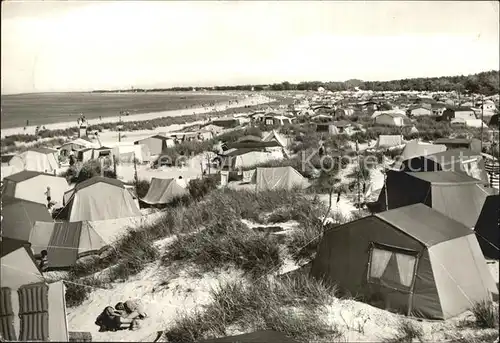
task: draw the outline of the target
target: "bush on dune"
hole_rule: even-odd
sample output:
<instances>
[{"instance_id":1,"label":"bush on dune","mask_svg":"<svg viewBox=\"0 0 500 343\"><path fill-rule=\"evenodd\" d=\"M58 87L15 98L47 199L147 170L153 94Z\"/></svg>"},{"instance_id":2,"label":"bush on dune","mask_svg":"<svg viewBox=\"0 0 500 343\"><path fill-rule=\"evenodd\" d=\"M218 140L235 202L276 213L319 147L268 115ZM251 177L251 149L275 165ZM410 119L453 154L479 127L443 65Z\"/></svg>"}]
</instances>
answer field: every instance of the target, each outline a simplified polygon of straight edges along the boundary
<instances>
[{"instance_id":1,"label":"bush on dune","mask_svg":"<svg viewBox=\"0 0 500 343\"><path fill-rule=\"evenodd\" d=\"M499 309L498 305L490 301L483 301L477 303L473 305L472 311L475 317L477 326L481 328L498 328L499 324Z\"/></svg>"},{"instance_id":2,"label":"bush on dune","mask_svg":"<svg viewBox=\"0 0 500 343\"><path fill-rule=\"evenodd\" d=\"M342 335L337 327L332 327L322 317L322 306L330 301L335 294L335 289L306 276L298 276L298 278L285 277L281 279L269 280L261 278L246 286L241 282L229 282L213 290L211 295L213 302L205 306L203 311L198 310L193 315L181 314L172 327L164 333L170 342L183 342L199 340L203 338L224 336L228 335L227 328L232 327L246 331L263 330L274 330L301 341L307 341L321 339L338 339Z\"/></svg>"},{"instance_id":3,"label":"bush on dune","mask_svg":"<svg viewBox=\"0 0 500 343\"><path fill-rule=\"evenodd\" d=\"M231 264L255 276L263 275L276 266L282 264L277 240L255 232L247 227L233 215L229 213L220 216L220 220L199 232L195 234L178 237L170 246L167 252L163 257L163 262L168 265L173 261L182 261L193 262L205 271Z\"/></svg>"},{"instance_id":4,"label":"bush on dune","mask_svg":"<svg viewBox=\"0 0 500 343\"><path fill-rule=\"evenodd\" d=\"M199 179L193 179L189 181L188 188L191 197L195 200L200 200L213 190L217 189L219 182L219 175L210 175Z\"/></svg>"},{"instance_id":5,"label":"bush on dune","mask_svg":"<svg viewBox=\"0 0 500 343\"><path fill-rule=\"evenodd\" d=\"M135 185L135 187L138 198L142 199L148 192L150 186L150 182L147 180L138 180Z\"/></svg>"}]
</instances>

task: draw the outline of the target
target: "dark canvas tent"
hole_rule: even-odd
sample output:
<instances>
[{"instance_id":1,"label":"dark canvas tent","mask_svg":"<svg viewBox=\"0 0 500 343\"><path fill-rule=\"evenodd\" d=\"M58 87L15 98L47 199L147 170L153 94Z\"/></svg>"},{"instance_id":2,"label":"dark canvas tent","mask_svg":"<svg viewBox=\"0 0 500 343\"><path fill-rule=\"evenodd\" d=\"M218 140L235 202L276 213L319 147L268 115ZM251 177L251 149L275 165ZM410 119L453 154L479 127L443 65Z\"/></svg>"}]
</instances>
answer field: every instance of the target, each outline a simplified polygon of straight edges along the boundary
<instances>
[{"instance_id":1,"label":"dark canvas tent","mask_svg":"<svg viewBox=\"0 0 500 343\"><path fill-rule=\"evenodd\" d=\"M343 290L352 294L364 297L365 301L379 307L417 317L433 319L447 319L460 314L472 307L475 302L492 299L492 294L498 294L498 290L481 251L474 232L467 227L422 204L415 204L360 219L326 231L320 245L311 269L311 276L336 284Z\"/></svg>"},{"instance_id":2,"label":"dark canvas tent","mask_svg":"<svg viewBox=\"0 0 500 343\"><path fill-rule=\"evenodd\" d=\"M35 255L39 255L42 250L47 250L49 259L48 267L51 269L57 269L66 268L74 265L79 258L94 253L99 253L108 246L104 240L91 226L88 222L36 222L31 232L29 241L32 245Z\"/></svg>"},{"instance_id":3,"label":"dark canvas tent","mask_svg":"<svg viewBox=\"0 0 500 343\"><path fill-rule=\"evenodd\" d=\"M145 197L141 200L147 204L152 205L167 204L175 198L188 194L188 191L177 183L174 179L166 179L152 178L148 192Z\"/></svg>"},{"instance_id":4,"label":"dark canvas tent","mask_svg":"<svg viewBox=\"0 0 500 343\"><path fill-rule=\"evenodd\" d=\"M386 186L383 187L378 200L378 208L373 212L380 212L385 210L386 190L387 188L387 195L388 209L393 209L417 203L422 203L456 220L470 228L474 227L478 219L484 203L488 196L497 193L494 189L485 187L481 181L473 178L461 173L440 171L436 172L409 172L387 171Z\"/></svg>"},{"instance_id":5,"label":"dark canvas tent","mask_svg":"<svg viewBox=\"0 0 500 343\"><path fill-rule=\"evenodd\" d=\"M48 222L53 221L51 216L46 206L38 203L6 196L2 196L2 214L3 218L2 223L2 237L6 237L26 241L28 241L31 230L36 221L43 221Z\"/></svg>"},{"instance_id":6,"label":"dark canvas tent","mask_svg":"<svg viewBox=\"0 0 500 343\"><path fill-rule=\"evenodd\" d=\"M491 195L487 197L483 206L477 222L475 226L475 230L478 241L485 257L496 260L500 259L500 254L499 250L500 244L500 195Z\"/></svg>"},{"instance_id":7,"label":"dark canvas tent","mask_svg":"<svg viewBox=\"0 0 500 343\"><path fill-rule=\"evenodd\" d=\"M214 339L210 339L199 341L199 343L298 343L293 339L288 337L282 333L276 331L270 330L264 330L251 333L245 334Z\"/></svg>"}]
</instances>

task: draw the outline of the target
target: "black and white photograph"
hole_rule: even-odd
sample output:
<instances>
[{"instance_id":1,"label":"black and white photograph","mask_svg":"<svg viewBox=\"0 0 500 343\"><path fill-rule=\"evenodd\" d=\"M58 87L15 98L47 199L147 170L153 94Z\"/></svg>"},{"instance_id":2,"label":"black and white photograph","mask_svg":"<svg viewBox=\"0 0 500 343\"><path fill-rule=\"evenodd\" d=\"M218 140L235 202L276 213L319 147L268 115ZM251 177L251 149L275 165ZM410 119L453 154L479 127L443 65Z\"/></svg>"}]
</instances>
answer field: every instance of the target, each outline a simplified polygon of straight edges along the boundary
<instances>
[{"instance_id":1,"label":"black and white photograph","mask_svg":"<svg viewBox=\"0 0 500 343\"><path fill-rule=\"evenodd\" d=\"M500 196L499 191L500 1L321 1L317 0L147 1L5 0L1 2L1 129L0 342L18 341L85 342L253 343L420 342L499 343Z\"/></svg>"}]
</instances>

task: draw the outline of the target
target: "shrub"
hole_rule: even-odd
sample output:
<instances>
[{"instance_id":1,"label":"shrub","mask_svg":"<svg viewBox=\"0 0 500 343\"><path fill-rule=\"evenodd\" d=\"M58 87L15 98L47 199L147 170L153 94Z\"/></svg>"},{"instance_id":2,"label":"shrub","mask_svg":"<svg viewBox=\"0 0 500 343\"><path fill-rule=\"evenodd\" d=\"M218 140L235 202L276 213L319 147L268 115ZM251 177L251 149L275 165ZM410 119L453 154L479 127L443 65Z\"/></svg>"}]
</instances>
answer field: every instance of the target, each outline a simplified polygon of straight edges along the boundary
<instances>
[{"instance_id":1,"label":"shrub","mask_svg":"<svg viewBox=\"0 0 500 343\"><path fill-rule=\"evenodd\" d=\"M498 328L499 324L499 310L497 305L490 301L482 301L477 303L473 305L472 311L475 317L477 326L481 328Z\"/></svg>"},{"instance_id":2,"label":"shrub","mask_svg":"<svg viewBox=\"0 0 500 343\"><path fill-rule=\"evenodd\" d=\"M211 191L217 188L217 186L219 183L219 175L210 175L199 179L193 179L189 181L188 188L189 192L192 198L196 200L200 200L204 197Z\"/></svg>"},{"instance_id":3,"label":"shrub","mask_svg":"<svg viewBox=\"0 0 500 343\"><path fill-rule=\"evenodd\" d=\"M142 199L148 192L150 186L150 182L147 180L138 180L135 185L137 196Z\"/></svg>"},{"instance_id":4,"label":"shrub","mask_svg":"<svg viewBox=\"0 0 500 343\"><path fill-rule=\"evenodd\" d=\"M183 314L165 334L170 342L182 342L198 340L210 336L224 336L228 334L227 328L231 326L247 330L274 330L301 341L308 341L320 338L338 338L342 335L336 327L332 327L322 318L321 305L330 301L335 290L305 276L298 282L286 277L280 280L271 280L259 279L247 286L239 282L230 282L220 286L213 290L211 295L213 302L205 307L203 312L197 311L192 315ZM292 312L291 308L296 306L297 310Z\"/></svg>"},{"instance_id":5,"label":"shrub","mask_svg":"<svg viewBox=\"0 0 500 343\"><path fill-rule=\"evenodd\" d=\"M102 176L110 178L116 178L116 174L112 171L107 170L101 171L101 164L99 160L89 160L83 164L79 171L75 181L79 183L92 178L96 176Z\"/></svg>"},{"instance_id":6,"label":"shrub","mask_svg":"<svg viewBox=\"0 0 500 343\"><path fill-rule=\"evenodd\" d=\"M194 262L204 270L211 270L218 267L222 267L232 263L237 267L253 275L262 275L276 266L281 265L281 260L278 243L276 238L257 233L246 227L238 220L230 215L221 215L222 219L194 235L179 236L162 259L166 265L173 261L187 261Z\"/></svg>"}]
</instances>

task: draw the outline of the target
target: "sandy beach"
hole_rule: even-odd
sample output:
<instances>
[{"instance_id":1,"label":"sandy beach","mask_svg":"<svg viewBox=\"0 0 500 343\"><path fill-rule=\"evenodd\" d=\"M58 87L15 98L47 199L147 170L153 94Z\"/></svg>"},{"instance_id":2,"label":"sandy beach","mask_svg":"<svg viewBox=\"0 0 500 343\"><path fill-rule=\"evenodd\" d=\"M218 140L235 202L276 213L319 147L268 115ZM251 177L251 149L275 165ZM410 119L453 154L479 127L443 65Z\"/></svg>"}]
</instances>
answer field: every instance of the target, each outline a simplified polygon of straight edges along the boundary
<instances>
[{"instance_id":1,"label":"sandy beach","mask_svg":"<svg viewBox=\"0 0 500 343\"><path fill-rule=\"evenodd\" d=\"M145 121L165 117L173 117L208 113L216 111L223 111L230 108L236 108L256 105L268 103L273 101L273 99L261 95L257 95L238 99L238 103L221 102L212 107L200 107L148 113L139 114L124 116L107 117L102 119L88 119L88 125L97 125L107 123L115 123L120 121L124 122L139 121ZM1 137L19 134L35 134L36 125L34 126L9 128L1 130ZM65 129L78 126L75 120L68 122L62 122L45 125L45 128L49 130Z\"/></svg>"}]
</instances>

